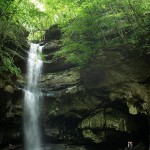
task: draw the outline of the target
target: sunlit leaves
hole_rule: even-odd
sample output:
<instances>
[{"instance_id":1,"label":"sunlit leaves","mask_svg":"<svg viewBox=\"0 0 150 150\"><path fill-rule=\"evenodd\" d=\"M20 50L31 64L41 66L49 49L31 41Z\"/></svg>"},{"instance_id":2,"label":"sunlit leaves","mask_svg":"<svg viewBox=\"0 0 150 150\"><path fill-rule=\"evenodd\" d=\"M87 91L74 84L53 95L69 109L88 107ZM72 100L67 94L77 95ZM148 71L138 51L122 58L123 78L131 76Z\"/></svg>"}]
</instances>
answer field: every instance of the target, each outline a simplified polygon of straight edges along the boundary
<instances>
[{"instance_id":1,"label":"sunlit leaves","mask_svg":"<svg viewBox=\"0 0 150 150\"><path fill-rule=\"evenodd\" d=\"M0 1L0 9L1 19L0 17L1 48L4 40L5 42L6 37L10 37L9 40L16 40L16 42L18 38L21 38L18 33L22 30L19 25L21 24L28 29L31 33L28 40L37 40L41 39L43 34L46 29L55 24L59 24L63 33L62 38L62 46L61 50L55 55L55 59L61 57L65 57L67 61L70 61L77 64L82 65L86 65L98 52L103 50L108 47L116 47L119 45L123 47L122 50L127 45L134 45L133 47L140 45L145 49L149 47L148 44L150 42L149 33L150 18L149 16L150 4L149 0L85 0L36 0L40 3L45 7L45 12L41 11L36 5L38 4L32 2L32 4L30 0L14 0L10 1ZM143 36L147 37L141 40L139 39Z\"/></svg>"},{"instance_id":2,"label":"sunlit leaves","mask_svg":"<svg viewBox=\"0 0 150 150\"><path fill-rule=\"evenodd\" d=\"M51 25L56 23L64 25L62 24L64 24L70 19L76 16L76 15L78 11L79 7L76 6L78 6L76 2L75 4L75 1L67 0L61 1L63 0L50 0L52 1L47 0L43 0L44 4L45 2L46 12L50 19L50 23Z\"/></svg>"},{"instance_id":3,"label":"sunlit leaves","mask_svg":"<svg viewBox=\"0 0 150 150\"><path fill-rule=\"evenodd\" d=\"M61 56L66 58L67 60L80 65L86 65L97 53L111 47L123 46L122 51L127 51L126 46L131 45L134 49L140 41L141 35L148 33L147 27L150 23L145 15L148 13L148 8L150 8L148 0L126 0L122 1L116 0L100 0L102 1L96 0L86 0L82 1L78 0L78 4L80 3L79 7L78 12L75 17L70 20L62 29L63 33L62 42L63 44L61 50L55 56L55 58ZM147 47L147 42L150 38L146 38L147 40L145 40L146 43L144 47Z\"/></svg>"}]
</instances>

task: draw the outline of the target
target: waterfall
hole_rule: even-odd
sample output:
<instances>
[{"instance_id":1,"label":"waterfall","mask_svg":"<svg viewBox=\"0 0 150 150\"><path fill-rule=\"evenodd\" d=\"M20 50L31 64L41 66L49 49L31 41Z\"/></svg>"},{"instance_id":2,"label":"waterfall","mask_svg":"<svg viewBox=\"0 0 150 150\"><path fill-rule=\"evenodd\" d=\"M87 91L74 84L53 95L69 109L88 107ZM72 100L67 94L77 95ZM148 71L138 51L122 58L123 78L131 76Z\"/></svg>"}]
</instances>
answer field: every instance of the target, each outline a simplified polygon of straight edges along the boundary
<instances>
[{"instance_id":1,"label":"waterfall","mask_svg":"<svg viewBox=\"0 0 150 150\"><path fill-rule=\"evenodd\" d=\"M30 49L28 57L27 72L27 87L25 91L24 104L24 125L25 143L25 150L40 150L41 142L39 141L41 141L39 125L39 118L40 112L39 105L39 101L41 94L41 93L38 87L38 81L41 75L42 65L42 61L40 56L42 49L42 47L38 45L40 44L35 44L31 43Z\"/></svg>"}]
</instances>

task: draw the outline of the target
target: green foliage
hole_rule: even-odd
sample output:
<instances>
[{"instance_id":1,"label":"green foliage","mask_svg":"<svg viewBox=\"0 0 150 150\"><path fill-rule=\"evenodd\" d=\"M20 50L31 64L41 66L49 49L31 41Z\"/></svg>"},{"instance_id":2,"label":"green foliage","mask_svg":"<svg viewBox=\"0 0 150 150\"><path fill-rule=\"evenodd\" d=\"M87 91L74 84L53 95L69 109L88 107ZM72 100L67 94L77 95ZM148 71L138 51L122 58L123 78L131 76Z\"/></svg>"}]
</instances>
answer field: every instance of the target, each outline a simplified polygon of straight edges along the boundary
<instances>
[{"instance_id":1,"label":"green foliage","mask_svg":"<svg viewBox=\"0 0 150 150\"><path fill-rule=\"evenodd\" d=\"M8 79L9 75L13 74L14 75L18 77L20 77L21 72L20 69L15 66L14 63L15 56L20 54L17 51L21 46L22 45L25 37L21 37L24 36L25 30L18 22L14 20L14 18L16 11L17 6L15 5L15 1L1 1L0 4L0 14L1 12L0 21L0 65L1 63L0 70L0 76L3 76L3 74L7 74L8 75L3 77L7 79Z\"/></svg>"},{"instance_id":2,"label":"green foliage","mask_svg":"<svg viewBox=\"0 0 150 150\"><path fill-rule=\"evenodd\" d=\"M150 3L146 0L127 0L123 1L115 0L100 0L102 1L96 0L91 1L87 0L82 2L78 13L76 17L66 24L62 29L63 34L62 39L63 44L61 50L55 55L54 59L61 57L65 57L67 61L83 66L89 63L93 59L94 59L97 54L102 52L107 49L114 49L118 47L118 46L122 47L122 51L127 51L129 46L132 48L128 50L134 50L134 48L138 46L141 42L141 36L150 33L148 28L150 24L149 19L145 16L149 11L150 7ZM149 41L149 34L143 42L143 48L149 48L148 40Z\"/></svg>"},{"instance_id":3,"label":"green foliage","mask_svg":"<svg viewBox=\"0 0 150 150\"><path fill-rule=\"evenodd\" d=\"M150 46L150 35L149 37L150 29L150 20L149 15L150 5L149 0L122 0L124 1L116 0L48 0L39 0L33 2L32 0L2 0L0 3L0 54L1 62L0 73L4 72L8 72L14 74L18 76L20 72L14 64L15 56L18 55L18 51L24 43L22 43L26 37L24 27L30 32L29 40L38 40L43 38L43 32L51 26L58 23L62 30L62 47L60 51L55 54L54 59L58 60L57 59L61 57L65 57L67 61L83 66L87 65L93 59L95 59L96 55L103 53L104 50L109 49L114 49L118 47L122 47L122 51L127 51L127 46L132 47L128 50L136 51L134 50L138 48L138 54L141 54L148 50ZM42 11L37 4L37 3L46 8ZM43 55L40 56L44 59ZM15 42L15 46L13 45Z\"/></svg>"},{"instance_id":4,"label":"green foliage","mask_svg":"<svg viewBox=\"0 0 150 150\"><path fill-rule=\"evenodd\" d=\"M9 55L9 54L4 55L6 54L4 53L0 53L0 56L2 64L0 67L0 73L4 72L3 73L5 72L6 74L6 72L12 74L17 75L15 76L20 77L21 73L21 70L15 66L12 59Z\"/></svg>"},{"instance_id":5,"label":"green foliage","mask_svg":"<svg viewBox=\"0 0 150 150\"><path fill-rule=\"evenodd\" d=\"M40 53L39 56L42 60L43 61L45 61L45 55L42 53Z\"/></svg>"},{"instance_id":6,"label":"green foliage","mask_svg":"<svg viewBox=\"0 0 150 150\"><path fill-rule=\"evenodd\" d=\"M15 4L13 5L17 5L16 10L16 12L13 18L15 22L18 22L24 26L30 33L29 39L27 40L40 40L42 37L43 33L45 29L44 25L45 21L44 20L47 15L43 12L38 9L35 4L30 2L32 1L28 0L15 0Z\"/></svg>"},{"instance_id":7,"label":"green foliage","mask_svg":"<svg viewBox=\"0 0 150 150\"><path fill-rule=\"evenodd\" d=\"M31 37L33 36L30 36L31 41L33 38L39 39L43 33L45 31L43 31L36 33L36 31L42 30L43 24L42 25L43 20L41 19L46 16L44 12L42 12L29 0L1 0L0 3L0 65L1 63L0 70L0 76L3 76L3 74L13 75L16 76L20 77L21 72L19 68L18 69L15 65L16 56L22 58L23 58L22 53L21 55L20 51L24 51L26 46L26 43L25 43L28 32L25 30L27 30L33 34L30 34L35 36ZM4 78L8 78L4 76L4 77Z\"/></svg>"}]
</instances>

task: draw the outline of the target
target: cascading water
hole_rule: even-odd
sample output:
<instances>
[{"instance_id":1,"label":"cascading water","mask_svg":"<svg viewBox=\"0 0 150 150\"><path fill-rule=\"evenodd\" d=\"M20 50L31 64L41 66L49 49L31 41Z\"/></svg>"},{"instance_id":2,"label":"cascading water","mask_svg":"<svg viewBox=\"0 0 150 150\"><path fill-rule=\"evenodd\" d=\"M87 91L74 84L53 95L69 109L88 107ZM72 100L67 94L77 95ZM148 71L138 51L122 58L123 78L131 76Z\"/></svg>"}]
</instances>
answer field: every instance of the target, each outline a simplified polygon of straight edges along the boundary
<instances>
[{"instance_id":1,"label":"cascading water","mask_svg":"<svg viewBox=\"0 0 150 150\"><path fill-rule=\"evenodd\" d=\"M35 44L31 43L30 49L28 57L27 72L27 87L25 91L24 104L24 125L25 143L25 150L40 150L41 142L40 136L39 121L40 110L39 109L39 101L41 94L41 93L38 87L38 81L41 75L42 65L42 61L40 57L40 54L42 50L42 47L38 45L40 44Z\"/></svg>"}]
</instances>

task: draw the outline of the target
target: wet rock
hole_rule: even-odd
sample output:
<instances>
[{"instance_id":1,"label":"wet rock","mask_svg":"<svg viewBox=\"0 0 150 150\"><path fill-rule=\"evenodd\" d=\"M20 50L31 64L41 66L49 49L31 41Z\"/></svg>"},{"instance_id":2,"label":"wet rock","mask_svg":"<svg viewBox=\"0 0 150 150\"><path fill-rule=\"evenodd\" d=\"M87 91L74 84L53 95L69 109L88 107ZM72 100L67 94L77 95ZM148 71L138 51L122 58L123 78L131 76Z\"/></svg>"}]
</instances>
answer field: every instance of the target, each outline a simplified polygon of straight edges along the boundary
<instances>
[{"instance_id":1,"label":"wet rock","mask_svg":"<svg viewBox=\"0 0 150 150\"><path fill-rule=\"evenodd\" d=\"M61 32L58 25L57 24L52 26L47 30L46 29L45 35L45 39L44 37L45 41L56 40L57 40L61 38Z\"/></svg>"},{"instance_id":2,"label":"wet rock","mask_svg":"<svg viewBox=\"0 0 150 150\"><path fill-rule=\"evenodd\" d=\"M86 129L88 130L83 130L83 132L82 133L85 138L90 140L95 143L100 143L104 141L105 139L105 132L103 131L99 132L98 136L97 134L95 134L92 130Z\"/></svg>"},{"instance_id":3,"label":"wet rock","mask_svg":"<svg viewBox=\"0 0 150 150\"><path fill-rule=\"evenodd\" d=\"M51 140L52 141L58 141L60 132L58 126L54 127L50 127L46 125L45 124L44 130L44 134L46 137L46 138Z\"/></svg>"},{"instance_id":4,"label":"wet rock","mask_svg":"<svg viewBox=\"0 0 150 150\"><path fill-rule=\"evenodd\" d=\"M90 114L92 115L88 117L81 121L78 125L78 127L82 129L83 132L82 133L85 138L89 139L95 143L100 143L105 141L109 139L110 140L119 138L126 139L128 135L131 131L131 126L135 126L135 122L130 119L122 113L116 110L109 108L105 109L104 111L104 109L99 112L94 113L96 114ZM116 133L116 137L115 135Z\"/></svg>"},{"instance_id":5,"label":"wet rock","mask_svg":"<svg viewBox=\"0 0 150 150\"><path fill-rule=\"evenodd\" d=\"M138 143L138 144L134 146L133 150L146 150L146 146L142 143Z\"/></svg>"},{"instance_id":6,"label":"wet rock","mask_svg":"<svg viewBox=\"0 0 150 150\"><path fill-rule=\"evenodd\" d=\"M44 60L43 71L44 73L57 72L62 71L75 67L76 65L72 63L68 62L66 62L65 58L61 57L59 59L55 60L53 58L55 53L59 51L61 46L61 41L59 40L61 36L60 35L60 30L58 26L59 25L55 25L53 26L48 30L47 31L45 37L45 45L43 47L43 52Z\"/></svg>"},{"instance_id":7,"label":"wet rock","mask_svg":"<svg viewBox=\"0 0 150 150\"><path fill-rule=\"evenodd\" d=\"M4 87L4 91L10 93L14 93L14 88L10 85L8 85Z\"/></svg>"},{"instance_id":8,"label":"wet rock","mask_svg":"<svg viewBox=\"0 0 150 150\"><path fill-rule=\"evenodd\" d=\"M23 150L23 147L20 145L9 144L8 146L2 149L3 150Z\"/></svg>"},{"instance_id":9,"label":"wet rock","mask_svg":"<svg viewBox=\"0 0 150 150\"><path fill-rule=\"evenodd\" d=\"M71 147L71 145L67 145L65 150L87 150L85 147L85 146L72 145Z\"/></svg>"},{"instance_id":10,"label":"wet rock","mask_svg":"<svg viewBox=\"0 0 150 150\"><path fill-rule=\"evenodd\" d=\"M46 75L42 77L41 82L42 89L43 88L47 88L52 90L50 91L55 91L56 89L56 91L67 88L70 86L72 87L73 86L79 84L80 80L80 73L78 69L79 68L74 68L69 70L68 70L57 73L52 73L46 74ZM72 90L74 89L75 91L75 86Z\"/></svg>"},{"instance_id":11,"label":"wet rock","mask_svg":"<svg viewBox=\"0 0 150 150\"><path fill-rule=\"evenodd\" d=\"M58 40L55 40L48 42L43 46L43 50L42 51L44 55L48 55L53 53L57 51L58 49L59 51L60 46L60 42Z\"/></svg>"},{"instance_id":12,"label":"wet rock","mask_svg":"<svg viewBox=\"0 0 150 150\"><path fill-rule=\"evenodd\" d=\"M53 56L54 55L48 55L44 58L47 60L48 58L48 61L45 61L43 67L43 71L44 75L46 73L52 73L61 71L70 70L68 69L76 67L76 65L68 62L67 61L66 63L64 58L60 59L59 59L56 61L51 61L51 60Z\"/></svg>"},{"instance_id":13,"label":"wet rock","mask_svg":"<svg viewBox=\"0 0 150 150\"><path fill-rule=\"evenodd\" d=\"M79 126L80 128L85 129L105 129L109 128L122 131L126 131L125 123L126 121L125 117L119 112L114 111L116 110L110 110L108 113L108 110L104 110L98 113L97 111L96 115L92 115L92 116L87 118L83 120Z\"/></svg>"}]
</instances>

